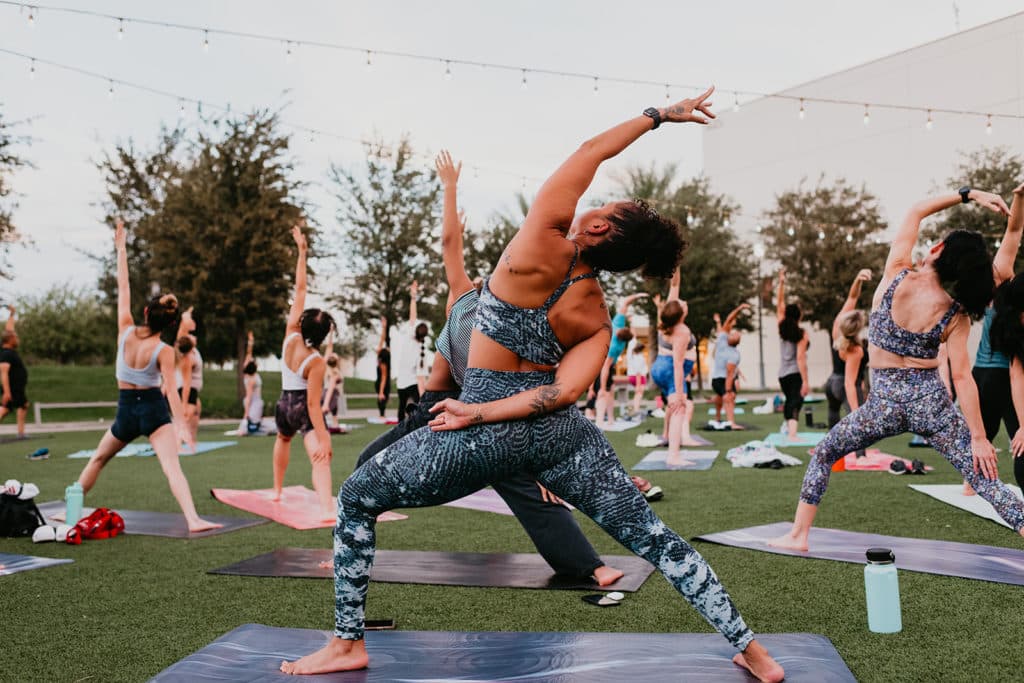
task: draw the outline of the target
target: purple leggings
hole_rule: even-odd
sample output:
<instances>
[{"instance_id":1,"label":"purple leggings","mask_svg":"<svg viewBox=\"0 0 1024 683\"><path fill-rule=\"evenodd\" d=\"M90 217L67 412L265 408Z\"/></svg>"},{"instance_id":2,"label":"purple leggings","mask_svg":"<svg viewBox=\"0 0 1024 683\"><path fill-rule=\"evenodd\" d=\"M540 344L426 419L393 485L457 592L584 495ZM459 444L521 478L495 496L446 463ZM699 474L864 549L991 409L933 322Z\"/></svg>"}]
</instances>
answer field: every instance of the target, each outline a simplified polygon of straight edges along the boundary
<instances>
[{"instance_id":1,"label":"purple leggings","mask_svg":"<svg viewBox=\"0 0 1024 683\"><path fill-rule=\"evenodd\" d=\"M990 503L1000 516L1015 530L1019 531L1024 525L1024 505L1003 482L986 478L973 470L971 436L964 418L952 402L935 369L872 369L871 390L867 400L860 408L842 419L816 448L804 478L800 498L805 503L818 505L827 487L832 465L848 453L865 448L882 439L909 432L921 435L956 468L982 498Z\"/></svg>"}]
</instances>

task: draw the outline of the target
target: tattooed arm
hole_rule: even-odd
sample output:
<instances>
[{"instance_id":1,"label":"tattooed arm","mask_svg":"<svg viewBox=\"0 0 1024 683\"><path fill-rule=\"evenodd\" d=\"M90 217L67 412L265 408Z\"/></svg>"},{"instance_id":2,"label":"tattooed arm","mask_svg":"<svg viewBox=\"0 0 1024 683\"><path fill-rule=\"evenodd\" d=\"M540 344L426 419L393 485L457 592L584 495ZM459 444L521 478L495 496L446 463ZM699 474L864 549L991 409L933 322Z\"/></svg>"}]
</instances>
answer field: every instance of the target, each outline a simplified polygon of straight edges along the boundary
<instances>
[{"instance_id":1,"label":"tattooed arm","mask_svg":"<svg viewBox=\"0 0 1024 683\"><path fill-rule=\"evenodd\" d=\"M478 424L519 420L539 417L574 404L593 382L607 356L611 333L610 325L605 325L589 338L572 347L565 355L559 365L552 383L524 391L504 399L486 403L468 404L451 399L442 400L430 410L436 415L429 425L435 431L446 431L455 430Z\"/></svg>"}]
</instances>

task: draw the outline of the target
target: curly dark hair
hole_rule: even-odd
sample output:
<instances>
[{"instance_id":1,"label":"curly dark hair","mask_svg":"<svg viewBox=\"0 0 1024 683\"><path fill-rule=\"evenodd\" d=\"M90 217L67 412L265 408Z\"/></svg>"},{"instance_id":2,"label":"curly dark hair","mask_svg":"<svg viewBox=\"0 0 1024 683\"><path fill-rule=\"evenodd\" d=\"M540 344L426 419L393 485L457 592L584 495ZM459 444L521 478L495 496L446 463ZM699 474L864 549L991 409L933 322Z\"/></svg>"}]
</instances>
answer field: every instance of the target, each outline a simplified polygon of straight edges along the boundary
<instances>
[{"instance_id":1,"label":"curly dark hair","mask_svg":"<svg viewBox=\"0 0 1024 683\"><path fill-rule=\"evenodd\" d=\"M640 268L642 276L650 278L670 278L678 265L687 246L677 223L660 215L643 200L636 199L621 203L609 220L613 228L609 236L598 244L584 249L581 253L583 260L594 269L618 273L631 271Z\"/></svg>"},{"instance_id":2,"label":"curly dark hair","mask_svg":"<svg viewBox=\"0 0 1024 683\"><path fill-rule=\"evenodd\" d=\"M179 320L179 302L174 294L163 294L152 297L144 310L143 317L146 325L152 333L158 334L171 327Z\"/></svg>"},{"instance_id":3,"label":"curly dark hair","mask_svg":"<svg viewBox=\"0 0 1024 683\"><path fill-rule=\"evenodd\" d=\"M785 307L783 320L779 322L778 329L780 337L785 341L795 343L799 343L804 337L805 332L800 325L802 314L800 307L796 304L789 304Z\"/></svg>"},{"instance_id":4,"label":"curly dark hair","mask_svg":"<svg viewBox=\"0 0 1024 683\"><path fill-rule=\"evenodd\" d=\"M953 230L943 240L943 250L933 264L942 286L950 290L951 295L961 306L964 312L975 320L980 319L992 298L995 284L992 268L992 259L981 233L965 230Z\"/></svg>"},{"instance_id":5,"label":"curly dark hair","mask_svg":"<svg viewBox=\"0 0 1024 683\"><path fill-rule=\"evenodd\" d=\"M994 316L990 331L990 340L992 348L1012 358L1024 361L1024 323L1021 318L1024 313L1024 272L999 286L996 290L994 300Z\"/></svg>"},{"instance_id":6,"label":"curly dark hair","mask_svg":"<svg viewBox=\"0 0 1024 683\"><path fill-rule=\"evenodd\" d=\"M335 325L332 316L325 311L317 308L313 308L304 310L299 321L302 337L307 347L314 348L319 347Z\"/></svg>"}]
</instances>

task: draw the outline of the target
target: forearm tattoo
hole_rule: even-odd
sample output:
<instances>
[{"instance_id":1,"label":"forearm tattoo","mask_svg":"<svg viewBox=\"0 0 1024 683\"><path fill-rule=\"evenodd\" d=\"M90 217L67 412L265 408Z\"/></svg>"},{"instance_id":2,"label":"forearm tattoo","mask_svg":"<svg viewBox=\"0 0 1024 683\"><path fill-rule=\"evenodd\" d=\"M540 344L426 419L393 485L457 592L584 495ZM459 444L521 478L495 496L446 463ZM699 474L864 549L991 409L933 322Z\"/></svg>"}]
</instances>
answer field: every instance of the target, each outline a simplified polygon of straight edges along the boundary
<instances>
[{"instance_id":1,"label":"forearm tattoo","mask_svg":"<svg viewBox=\"0 0 1024 683\"><path fill-rule=\"evenodd\" d=\"M532 411L529 417L539 417L554 410L561 393L561 388L557 381L550 385L545 385L538 388L534 397L531 402Z\"/></svg>"},{"instance_id":2,"label":"forearm tattoo","mask_svg":"<svg viewBox=\"0 0 1024 683\"><path fill-rule=\"evenodd\" d=\"M481 408L477 408L474 414L471 419L471 424L480 424L484 422L484 419Z\"/></svg>"}]
</instances>

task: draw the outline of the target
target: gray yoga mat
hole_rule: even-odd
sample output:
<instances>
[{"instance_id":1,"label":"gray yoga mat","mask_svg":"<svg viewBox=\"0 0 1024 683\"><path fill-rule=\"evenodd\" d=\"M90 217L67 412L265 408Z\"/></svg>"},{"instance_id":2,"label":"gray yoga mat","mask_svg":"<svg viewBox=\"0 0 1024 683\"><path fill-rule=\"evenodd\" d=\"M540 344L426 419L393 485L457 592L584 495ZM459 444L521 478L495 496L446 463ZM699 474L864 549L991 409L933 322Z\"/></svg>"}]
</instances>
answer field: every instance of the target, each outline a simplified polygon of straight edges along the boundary
<instances>
[{"instance_id":1,"label":"gray yoga mat","mask_svg":"<svg viewBox=\"0 0 1024 683\"><path fill-rule=\"evenodd\" d=\"M749 683L753 678L730 661L736 651L719 634L573 633L386 631L365 634L371 667L361 671L304 677L300 680L345 683L432 683L452 681L595 683L699 681L717 683ZM156 683L272 683L298 680L279 671L282 660L292 661L321 647L331 638L330 632L248 624L230 632L150 679ZM758 639L785 669L787 683L852 683L856 680L828 638L814 634L796 633L792 634L758 634Z\"/></svg>"},{"instance_id":2,"label":"gray yoga mat","mask_svg":"<svg viewBox=\"0 0 1024 683\"><path fill-rule=\"evenodd\" d=\"M602 556L603 562L626 573L620 580L608 586L600 587L593 581L555 575L545 561L538 554L501 554L419 551L377 550L370 580L377 582L456 586L545 589L594 590L636 592L655 568L637 556ZM333 560L332 549L283 548L209 571L213 574L264 577L315 578L333 578L333 569L318 567L320 562Z\"/></svg>"},{"instance_id":3,"label":"gray yoga mat","mask_svg":"<svg viewBox=\"0 0 1024 683\"><path fill-rule=\"evenodd\" d=\"M721 451L715 450L686 450L680 451L680 457L695 464L682 466L672 465L667 464L668 450L657 450L651 452L631 468L635 470L656 471L700 471L710 469Z\"/></svg>"},{"instance_id":4,"label":"gray yoga mat","mask_svg":"<svg viewBox=\"0 0 1024 683\"><path fill-rule=\"evenodd\" d=\"M895 554L897 568L905 570L1024 586L1024 551L1008 548L943 541L897 537L824 528L812 528L809 539L810 550L806 552L769 547L766 540L786 534L792 526L788 521L698 536L697 540L785 555L865 564L865 550L872 547L891 548Z\"/></svg>"},{"instance_id":5,"label":"gray yoga mat","mask_svg":"<svg viewBox=\"0 0 1024 683\"><path fill-rule=\"evenodd\" d=\"M265 518L247 518L212 515L202 515L203 519L212 522L223 524L221 528L190 534L183 515L179 513L168 513L110 508L122 516L125 522L125 534L144 535L174 538L199 538L218 535L266 523ZM65 506L64 501L49 501L38 505L41 512L47 518L63 521ZM94 508L84 508L82 513L83 517L90 515Z\"/></svg>"},{"instance_id":6,"label":"gray yoga mat","mask_svg":"<svg viewBox=\"0 0 1024 683\"><path fill-rule=\"evenodd\" d=\"M6 553L0 553L0 576L5 576L11 574L64 564L72 563L73 559L60 559L22 555Z\"/></svg>"}]
</instances>

